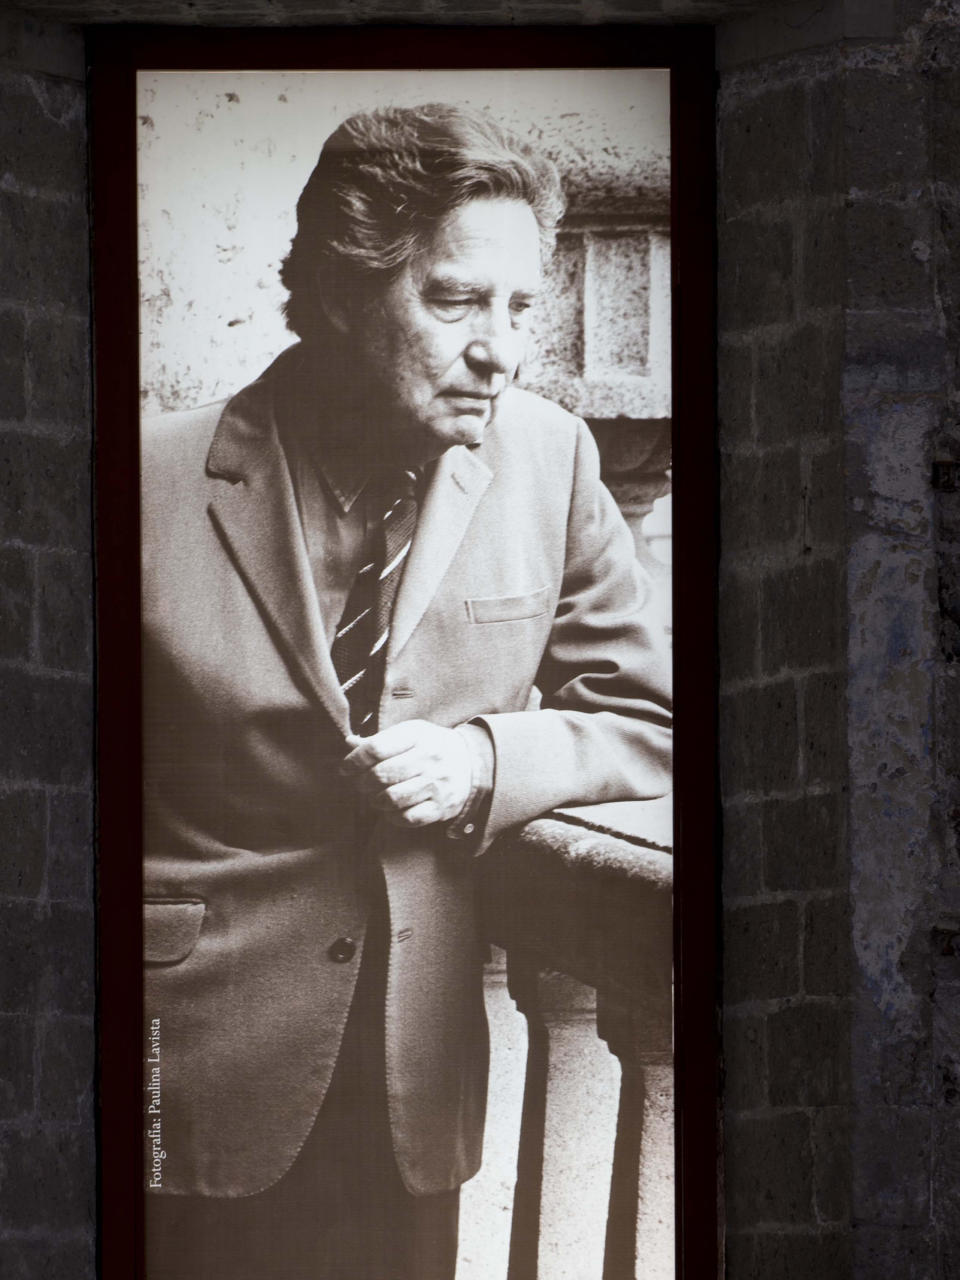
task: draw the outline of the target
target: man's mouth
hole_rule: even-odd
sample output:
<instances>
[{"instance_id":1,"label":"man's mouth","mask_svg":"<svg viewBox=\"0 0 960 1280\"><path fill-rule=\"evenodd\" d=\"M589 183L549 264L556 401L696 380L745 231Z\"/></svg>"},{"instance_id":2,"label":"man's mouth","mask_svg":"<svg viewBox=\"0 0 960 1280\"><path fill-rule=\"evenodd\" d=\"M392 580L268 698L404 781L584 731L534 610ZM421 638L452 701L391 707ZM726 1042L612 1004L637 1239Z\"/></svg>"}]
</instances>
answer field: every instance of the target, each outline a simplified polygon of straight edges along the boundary
<instances>
[{"instance_id":1,"label":"man's mouth","mask_svg":"<svg viewBox=\"0 0 960 1280\"><path fill-rule=\"evenodd\" d=\"M444 394L444 399L459 412L479 416L483 416L487 414L495 398L492 393L480 393L455 390Z\"/></svg>"}]
</instances>

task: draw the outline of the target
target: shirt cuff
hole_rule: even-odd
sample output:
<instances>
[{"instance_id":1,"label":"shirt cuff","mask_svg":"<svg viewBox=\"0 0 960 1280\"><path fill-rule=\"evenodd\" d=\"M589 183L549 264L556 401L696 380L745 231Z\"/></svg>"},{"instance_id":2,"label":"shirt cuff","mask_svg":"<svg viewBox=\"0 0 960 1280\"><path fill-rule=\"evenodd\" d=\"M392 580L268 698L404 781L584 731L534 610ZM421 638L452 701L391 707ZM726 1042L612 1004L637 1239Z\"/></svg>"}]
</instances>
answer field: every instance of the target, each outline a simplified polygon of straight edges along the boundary
<instances>
[{"instance_id":1,"label":"shirt cuff","mask_svg":"<svg viewBox=\"0 0 960 1280\"><path fill-rule=\"evenodd\" d=\"M472 762L472 776L470 792L461 811L447 826L446 835L453 840L468 840L482 832L489 812L495 772L495 751L492 737L483 724L467 723L457 726L456 730L466 740Z\"/></svg>"}]
</instances>

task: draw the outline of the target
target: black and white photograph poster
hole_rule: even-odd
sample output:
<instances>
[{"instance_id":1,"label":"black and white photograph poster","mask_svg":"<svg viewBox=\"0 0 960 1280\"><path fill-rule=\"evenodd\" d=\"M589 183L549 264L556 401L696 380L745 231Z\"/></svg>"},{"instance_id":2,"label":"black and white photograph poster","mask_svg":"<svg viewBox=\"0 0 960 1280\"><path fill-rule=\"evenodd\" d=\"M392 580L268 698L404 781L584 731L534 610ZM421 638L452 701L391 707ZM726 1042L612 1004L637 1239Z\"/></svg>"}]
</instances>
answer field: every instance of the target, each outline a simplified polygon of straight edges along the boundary
<instances>
[{"instance_id":1,"label":"black and white photograph poster","mask_svg":"<svg viewBox=\"0 0 960 1280\"><path fill-rule=\"evenodd\" d=\"M147 1280L508 1280L671 1279L674 1275L674 1137L670 1007L671 699L671 414L670 71L663 69L138 72L137 79L140 309L144 951L144 1111ZM642 980L628 992L616 964L641 936ZM587 924L607 902L602 963ZM650 918L623 908L643 883Z\"/></svg>"}]
</instances>

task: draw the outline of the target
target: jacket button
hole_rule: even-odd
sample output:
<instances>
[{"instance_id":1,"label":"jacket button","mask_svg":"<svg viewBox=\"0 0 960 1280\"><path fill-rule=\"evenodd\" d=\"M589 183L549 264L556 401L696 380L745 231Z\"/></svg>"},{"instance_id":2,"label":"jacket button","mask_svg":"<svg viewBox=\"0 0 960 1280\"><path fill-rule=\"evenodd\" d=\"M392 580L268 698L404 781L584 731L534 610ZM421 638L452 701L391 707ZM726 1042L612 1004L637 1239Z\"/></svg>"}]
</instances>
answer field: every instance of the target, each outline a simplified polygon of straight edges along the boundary
<instances>
[{"instance_id":1,"label":"jacket button","mask_svg":"<svg viewBox=\"0 0 960 1280\"><path fill-rule=\"evenodd\" d=\"M356 942L350 937L341 937L334 941L327 950L328 958L337 963L345 963L350 961L356 953Z\"/></svg>"}]
</instances>

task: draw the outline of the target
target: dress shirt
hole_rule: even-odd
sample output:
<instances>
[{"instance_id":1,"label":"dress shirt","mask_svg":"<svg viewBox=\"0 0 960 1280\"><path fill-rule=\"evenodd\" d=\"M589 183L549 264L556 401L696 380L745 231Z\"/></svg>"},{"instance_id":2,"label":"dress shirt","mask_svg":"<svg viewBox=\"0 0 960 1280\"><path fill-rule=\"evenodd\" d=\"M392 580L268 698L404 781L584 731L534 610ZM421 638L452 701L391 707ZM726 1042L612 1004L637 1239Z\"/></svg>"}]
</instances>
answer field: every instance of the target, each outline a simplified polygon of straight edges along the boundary
<instances>
[{"instance_id":1,"label":"dress shirt","mask_svg":"<svg viewBox=\"0 0 960 1280\"><path fill-rule=\"evenodd\" d=\"M383 517L374 498L377 486L371 482L380 468L371 464L369 452L357 447L354 440L327 437L320 441L306 439L302 432L286 431L282 433L324 632L331 647L357 572L375 555L375 535ZM446 826L448 837L468 840L477 833L487 808L494 781L495 758L492 738L481 724L467 724L456 727L468 744L472 765L471 790L459 814Z\"/></svg>"}]
</instances>

